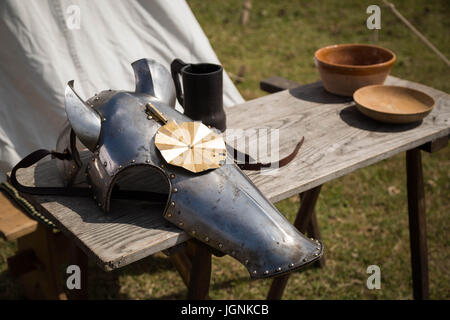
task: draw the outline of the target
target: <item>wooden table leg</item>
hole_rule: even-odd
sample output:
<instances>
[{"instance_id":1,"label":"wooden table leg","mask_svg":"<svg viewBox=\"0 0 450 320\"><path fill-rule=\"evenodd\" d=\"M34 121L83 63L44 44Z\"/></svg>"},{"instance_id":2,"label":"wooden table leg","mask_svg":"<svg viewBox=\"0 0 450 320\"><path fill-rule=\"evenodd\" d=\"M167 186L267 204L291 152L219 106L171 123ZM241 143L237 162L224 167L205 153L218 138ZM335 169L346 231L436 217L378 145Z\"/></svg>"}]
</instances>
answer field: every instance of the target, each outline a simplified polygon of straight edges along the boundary
<instances>
[{"instance_id":1,"label":"wooden table leg","mask_svg":"<svg viewBox=\"0 0 450 320\"><path fill-rule=\"evenodd\" d=\"M310 222L308 223L307 230L307 235L312 238L320 240L321 239L319 227L317 219L317 216L315 211L313 211L311 215ZM325 254L323 254L321 258L313 264L313 267L318 268L324 268L325 266ZM304 193L300 193L300 197L303 201L304 195Z\"/></svg>"},{"instance_id":2,"label":"wooden table leg","mask_svg":"<svg viewBox=\"0 0 450 320\"><path fill-rule=\"evenodd\" d=\"M208 246L196 240L191 240L189 244L192 248L193 253L191 260L192 265L189 279L188 294L188 299L202 300L207 298L209 291L211 275L211 252L208 247Z\"/></svg>"},{"instance_id":3,"label":"wooden table leg","mask_svg":"<svg viewBox=\"0 0 450 320\"><path fill-rule=\"evenodd\" d=\"M171 253L169 257L169 258L171 262L175 267L179 273L183 281L188 288L189 288L190 278L190 273L192 269L192 266L191 261L185 250L174 253Z\"/></svg>"},{"instance_id":4,"label":"wooden table leg","mask_svg":"<svg viewBox=\"0 0 450 320\"><path fill-rule=\"evenodd\" d=\"M295 221L294 225L299 231L303 233L305 232L313 212L321 189L321 185L305 192ZM268 300L278 300L282 298L283 293L288 281L290 274L287 274L274 278L267 297Z\"/></svg>"},{"instance_id":5,"label":"wooden table leg","mask_svg":"<svg viewBox=\"0 0 450 320\"><path fill-rule=\"evenodd\" d=\"M413 293L414 299L429 299L428 274L427 243L426 234L426 220L425 203L421 152L419 148L415 148L406 152L407 182L408 205L409 223L410 236L411 258L413 282Z\"/></svg>"}]
</instances>

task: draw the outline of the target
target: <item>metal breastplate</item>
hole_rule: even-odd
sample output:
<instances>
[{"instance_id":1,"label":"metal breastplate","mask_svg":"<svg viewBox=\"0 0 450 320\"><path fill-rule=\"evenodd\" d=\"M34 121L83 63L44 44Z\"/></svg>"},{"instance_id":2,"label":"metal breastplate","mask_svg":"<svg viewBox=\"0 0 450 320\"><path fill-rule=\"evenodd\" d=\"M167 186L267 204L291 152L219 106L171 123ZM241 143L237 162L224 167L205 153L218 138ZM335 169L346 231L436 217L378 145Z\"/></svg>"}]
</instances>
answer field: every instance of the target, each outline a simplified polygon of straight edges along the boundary
<instances>
[{"instance_id":1,"label":"metal breastplate","mask_svg":"<svg viewBox=\"0 0 450 320\"><path fill-rule=\"evenodd\" d=\"M263 195L233 161L230 155L228 161L219 168L197 173L167 163L155 145L155 134L162 125L147 115L145 105L150 102L166 117L179 123L193 121L174 109L175 91L169 72L153 60L142 59L133 63L136 79L136 92L104 91L84 102L75 92L71 83L67 86L65 104L69 122L58 139L57 150L73 154L72 160L60 161L60 167L67 185L71 184L77 171L82 167L75 144L75 135L91 152L85 174L95 202L105 213L111 209L111 197L115 186L126 187L130 193L144 191L163 193L167 198L165 209L161 214L169 221L204 243L223 253L233 256L247 268L252 278L269 277L297 269L320 258L323 249L320 241L312 241L301 234Z\"/></svg>"}]
</instances>

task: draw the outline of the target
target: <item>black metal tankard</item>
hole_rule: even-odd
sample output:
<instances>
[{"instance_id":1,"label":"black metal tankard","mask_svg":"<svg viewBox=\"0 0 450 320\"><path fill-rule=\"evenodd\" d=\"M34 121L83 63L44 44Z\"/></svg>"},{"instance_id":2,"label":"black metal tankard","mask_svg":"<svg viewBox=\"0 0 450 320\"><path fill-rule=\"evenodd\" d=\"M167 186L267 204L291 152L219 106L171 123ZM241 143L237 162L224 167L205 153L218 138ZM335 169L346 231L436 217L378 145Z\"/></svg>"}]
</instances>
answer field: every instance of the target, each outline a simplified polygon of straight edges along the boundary
<instances>
[{"instance_id":1,"label":"black metal tankard","mask_svg":"<svg viewBox=\"0 0 450 320\"><path fill-rule=\"evenodd\" d=\"M213 126L223 132L226 128L226 118L223 106L223 69L221 65L206 63L190 64L186 63L179 59L175 59L171 64L171 72L175 85L178 102L184 107L184 114L194 120L201 120L204 124ZM180 82L180 74L182 79L182 88Z\"/></svg>"}]
</instances>

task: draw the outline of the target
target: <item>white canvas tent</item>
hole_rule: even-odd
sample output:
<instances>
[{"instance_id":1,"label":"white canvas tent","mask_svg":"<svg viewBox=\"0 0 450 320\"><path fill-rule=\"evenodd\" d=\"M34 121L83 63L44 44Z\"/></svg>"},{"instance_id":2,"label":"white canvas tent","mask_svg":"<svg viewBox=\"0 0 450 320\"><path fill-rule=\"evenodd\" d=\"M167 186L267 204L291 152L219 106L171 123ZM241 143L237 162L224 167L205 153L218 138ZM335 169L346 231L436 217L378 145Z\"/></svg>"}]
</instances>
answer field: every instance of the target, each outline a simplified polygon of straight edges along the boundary
<instances>
[{"instance_id":1,"label":"white canvas tent","mask_svg":"<svg viewBox=\"0 0 450 320\"><path fill-rule=\"evenodd\" d=\"M77 92L85 99L104 89L134 90L134 77L130 63L141 58L152 58L162 63L169 69L170 63L176 57L188 62L219 62L205 35L186 2L182 0L26 0L7 0L0 2L0 174L7 171L28 153L40 148L53 149L61 126L65 119L63 92L67 82L74 79ZM242 97L224 72L224 105L229 106L243 102Z\"/></svg>"}]
</instances>

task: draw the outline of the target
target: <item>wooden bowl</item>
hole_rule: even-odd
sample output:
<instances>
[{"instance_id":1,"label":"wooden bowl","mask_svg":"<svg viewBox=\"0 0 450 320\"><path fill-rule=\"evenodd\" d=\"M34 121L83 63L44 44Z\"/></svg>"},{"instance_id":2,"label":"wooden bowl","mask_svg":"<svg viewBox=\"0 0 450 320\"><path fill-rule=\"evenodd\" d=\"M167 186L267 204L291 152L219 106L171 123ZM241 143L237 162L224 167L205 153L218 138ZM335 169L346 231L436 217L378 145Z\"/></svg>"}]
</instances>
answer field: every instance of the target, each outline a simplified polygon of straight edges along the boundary
<instances>
[{"instance_id":1,"label":"wooden bowl","mask_svg":"<svg viewBox=\"0 0 450 320\"><path fill-rule=\"evenodd\" d=\"M324 87L328 92L339 95L348 96L352 96L355 91L362 87L377 84L383 84L393 65L396 59L396 55L390 50L375 45L359 44L342 44L324 47L315 52L315 62L321 77Z\"/></svg>"},{"instance_id":2,"label":"wooden bowl","mask_svg":"<svg viewBox=\"0 0 450 320\"><path fill-rule=\"evenodd\" d=\"M422 92L411 88L386 85L374 85L367 86L358 90L354 93L353 97L358 109L367 116L376 120L389 123L409 123L419 121L428 115L433 108L435 102L433 98Z\"/></svg>"}]
</instances>

